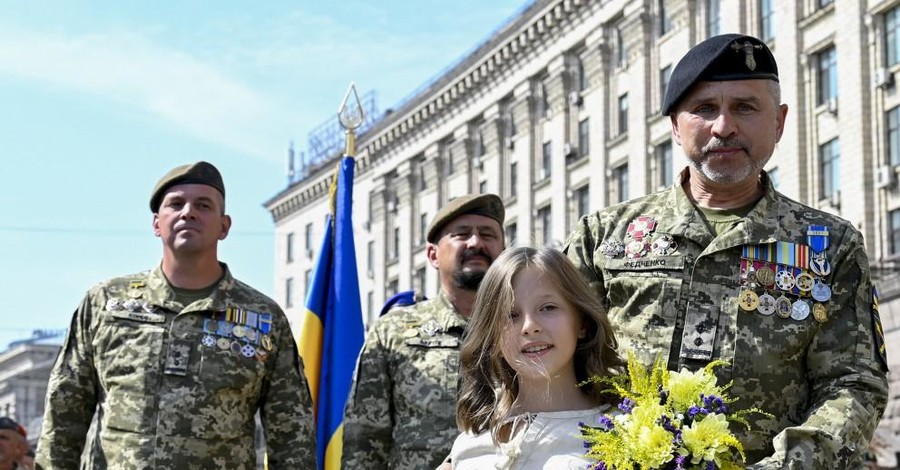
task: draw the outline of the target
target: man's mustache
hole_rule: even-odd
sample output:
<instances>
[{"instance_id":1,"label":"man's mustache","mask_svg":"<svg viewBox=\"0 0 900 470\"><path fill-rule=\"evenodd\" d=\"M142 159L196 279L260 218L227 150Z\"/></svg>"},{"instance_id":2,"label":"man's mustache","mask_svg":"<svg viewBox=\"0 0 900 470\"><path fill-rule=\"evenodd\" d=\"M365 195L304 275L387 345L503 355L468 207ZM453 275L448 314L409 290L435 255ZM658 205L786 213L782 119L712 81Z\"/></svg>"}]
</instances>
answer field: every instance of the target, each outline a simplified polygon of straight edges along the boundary
<instances>
[{"instance_id":1,"label":"man's mustache","mask_svg":"<svg viewBox=\"0 0 900 470\"><path fill-rule=\"evenodd\" d=\"M718 150L739 148L743 150L749 154L749 150L747 146L737 138L728 138L726 139L714 138L702 148L704 154Z\"/></svg>"},{"instance_id":2,"label":"man's mustache","mask_svg":"<svg viewBox=\"0 0 900 470\"><path fill-rule=\"evenodd\" d=\"M466 262L476 257L482 257L488 260L489 264L493 262L493 258L485 251L481 249L468 249L463 252L461 259L462 262Z\"/></svg>"}]
</instances>

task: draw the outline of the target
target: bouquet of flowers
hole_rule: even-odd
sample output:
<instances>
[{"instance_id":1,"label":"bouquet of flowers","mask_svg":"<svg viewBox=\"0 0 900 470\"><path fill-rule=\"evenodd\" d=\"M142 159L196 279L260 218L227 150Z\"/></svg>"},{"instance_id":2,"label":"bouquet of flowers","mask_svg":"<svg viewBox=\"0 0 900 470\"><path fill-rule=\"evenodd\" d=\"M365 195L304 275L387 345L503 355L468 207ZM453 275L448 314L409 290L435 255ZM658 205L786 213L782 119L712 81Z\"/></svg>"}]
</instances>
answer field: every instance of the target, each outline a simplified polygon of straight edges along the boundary
<instances>
[{"instance_id":1,"label":"bouquet of flowers","mask_svg":"<svg viewBox=\"0 0 900 470\"><path fill-rule=\"evenodd\" d=\"M623 399L618 406L621 413L602 415L597 423L591 425L581 422L581 432L585 441L586 455L597 462L589 468L597 470L703 469L741 469L745 457L742 445L729 429L729 422L737 422L750 428L745 416L751 413L769 414L755 408L737 411L730 410L728 405L736 400L724 393L731 385L717 386L714 368L727 363L715 360L700 371L691 372L684 369L680 372L667 371L660 357L649 370L635 359L633 353L628 354L628 375L590 379L608 385Z\"/></svg>"}]
</instances>

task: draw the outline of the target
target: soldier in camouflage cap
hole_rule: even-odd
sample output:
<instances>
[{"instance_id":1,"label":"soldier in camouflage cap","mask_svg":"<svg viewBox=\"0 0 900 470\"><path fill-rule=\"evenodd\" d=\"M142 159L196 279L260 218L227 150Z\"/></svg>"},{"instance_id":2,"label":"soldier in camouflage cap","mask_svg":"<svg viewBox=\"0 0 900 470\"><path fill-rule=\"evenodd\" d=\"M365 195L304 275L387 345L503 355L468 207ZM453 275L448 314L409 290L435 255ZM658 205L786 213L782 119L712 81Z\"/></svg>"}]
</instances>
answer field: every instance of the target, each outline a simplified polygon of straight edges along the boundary
<instances>
[{"instance_id":1,"label":"soldier in camouflage cap","mask_svg":"<svg viewBox=\"0 0 900 470\"><path fill-rule=\"evenodd\" d=\"M504 210L500 197L490 194L461 196L451 201L437 213L428 228L426 253L429 263L439 271L441 293L433 299L410 306L394 308L371 326L359 359L353 387L345 409L342 468L378 470L383 469L405 470L434 469L448 453L458 433L456 423L456 403L459 349L462 334L473 307L476 290L489 266L505 247L503 230Z\"/></svg>"},{"instance_id":2,"label":"soldier in camouflage cap","mask_svg":"<svg viewBox=\"0 0 900 470\"><path fill-rule=\"evenodd\" d=\"M751 415L752 430L734 429L745 448L749 469L806 468L829 469L858 467L887 402L886 366L875 291L861 234L848 221L794 201L775 191L764 169L784 129L787 106L781 103L777 66L766 44L753 37L731 34L712 37L692 48L674 69L661 112L670 117L673 138L682 148L690 164L673 187L584 216L568 239L566 251L606 303L621 349L632 349L648 364L660 354L671 370L698 369L717 359L730 364L716 369L721 385L733 381L730 391L738 409L756 407L774 415L770 418Z\"/></svg>"},{"instance_id":3,"label":"soldier in camouflage cap","mask_svg":"<svg viewBox=\"0 0 900 470\"><path fill-rule=\"evenodd\" d=\"M209 163L201 162L175 168L158 181L150 199L154 234L163 241L161 265L149 271L108 280L91 288L74 314L68 334L50 375L45 416L36 459L43 468L131 469L180 468L256 469L255 418L258 411L264 429L270 468L316 468L312 405L309 390L287 319L274 301L233 277L226 265L217 259L218 242L228 236L232 219L225 214L224 185L217 169ZM87 435L94 417L97 421L94 433Z\"/></svg>"}]
</instances>

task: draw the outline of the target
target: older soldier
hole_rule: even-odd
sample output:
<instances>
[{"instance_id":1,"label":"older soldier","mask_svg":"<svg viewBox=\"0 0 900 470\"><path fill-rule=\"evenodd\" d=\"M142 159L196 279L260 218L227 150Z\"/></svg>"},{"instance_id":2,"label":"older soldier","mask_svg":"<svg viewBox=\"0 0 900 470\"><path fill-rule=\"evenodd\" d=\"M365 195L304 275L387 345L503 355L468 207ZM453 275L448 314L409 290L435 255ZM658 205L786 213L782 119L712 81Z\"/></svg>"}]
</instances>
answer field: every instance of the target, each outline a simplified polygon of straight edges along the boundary
<instances>
[{"instance_id":1,"label":"older soldier","mask_svg":"<svg viewBox=\"0 0 900 470\"><path fill-rule=\"evenodd\" d=\"M18 470L26 467L20 466L19 463L25 455L28 449L27 442L27 435L25 429L15 421L8 417L0 417L0 470Z\"/></svg>"},{"instance_id":2,"label":"older soldier","mask_svg":"<svg viewBox=\"0 0 900 470\"><path fill-rule=\"evenodd\" d=\"M434 299L406 307L395 308L375 322L369 331L357 368L354 386L345 410L342 468L351 469L434 469L448 453L458 433L455 413L460 339L473 307L476 290L489 266L504 248L503 222L505 210L499 197L491 194L462 196L453 200L438 212L428 228L426 254L430 264L439 271L441 293Z\"/></svg>"},{"instance_id":3,"label":"older soldier","mask_svg":"<svg viewBox=\"0 0 900 470\"><path fill-rule=\"evenodd\" d=\"M783 131L788 106L781 104L776 62L766 44L753 37L731 34L709 38L692 48L674 69L661 112L670 117L673 138L683 149L690 163L674 187L585 216L569 239L566 251L605 301L622 349L633 349L648 363L660 353L672 370L697 369L719 358L731 364L718 370L720 383L734 382L731 392L738 408L758 407L774 416L770 419L757 417L750 432L737 428L752 468L861 468L861 459L887 402L886 365L874 290L861 234L847 221L796 202L775 191L764 169Z\"/></svg>"},{"instance_id":4,"label":"older soldier","mask_svg":"<svg viewBox=\"0 0 900 470\"><path fill-rule=\"evenodd\" d=\"M288 321L276 302L234 278L225 264L218 261L217 246L229 233L231 218L225 214L224 185L219 171L206 161L176 167L159 180L150 199L153 233L162 240L162 264L147 272L111 279L90 289L76 312L50 377L43 428L38 447L37 464L46 468L134 469L181 468L256 469L254 442L255 414L259 412L265 432L269 468L316 468L314 428L310 395ZM97 424L81 463L83 448L96 411Z\"/></svg>"}]
</instances>

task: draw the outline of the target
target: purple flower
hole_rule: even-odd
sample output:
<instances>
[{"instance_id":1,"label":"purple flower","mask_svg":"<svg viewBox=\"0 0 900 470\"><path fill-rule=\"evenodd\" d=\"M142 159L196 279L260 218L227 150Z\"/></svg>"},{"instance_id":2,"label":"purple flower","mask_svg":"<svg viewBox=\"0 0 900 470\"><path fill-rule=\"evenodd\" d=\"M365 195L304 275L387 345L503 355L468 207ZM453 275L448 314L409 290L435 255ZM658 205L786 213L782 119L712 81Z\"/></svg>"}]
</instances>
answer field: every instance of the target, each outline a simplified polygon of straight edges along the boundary
<instances>
[{"instance_id":1,"label":"purple flower","mask_svg":"<svg viewBox=\"0 0 900 470\"><path fill-rule=\"evenodd\" d=\"M618 406L619 409L625 413L630 413L635 405L635 401L631 400L631 399L626 397L622 401Z\"/></svg>"},{"instance_id":2,"label":"purple flower","mask_svg":"<svg viewBox=\"0 0 900 470\"><path fill-rule=\"evenodd\" d=\"M705 407L711 412L727 413L727 408L723 399L720 397L712 395L704 397L701 393L702 399Z\"/></svg>"},{"instance_id":3,"label":"purple flower","mask_svg":"<svg viewBox=\"0 0 900 470\"><path fill-rule=\"evenodd\" d=\"M707 412L705 408L703 408L696 406L692 406L688 409L687 413L687 417L692 420L696 415L701 414L706 414Z\"/></svg>"},{"instance_id":4,"label":"purple flower","mask_svg":"<svg viewBox=\"0 0 900 470\"><path fill-rule=\"evenodd\" d=\"M675 459L676 466L674 470L685 470L684 463L686 458L682 455L678 455Z\"/></svg>"},{"instance_id":5,"label":"purple flower","mask_svg":"<svg viewBox=\"0 0 900 470\"><path fill-rule=\"evenodd\" d=\"M598 424L600 429L606 431L612 430L615 426L613 421L609 416L601 415L598 419Z\"/></svg>"},{"instance_id":6,"label":"purple flower","mask_svg":"<svg viewBox=\"0 0 900 470\"><path fill-rule=\"evenodd\" d=\"M715 461L707 461L706 470L716 470L717 468L717 467L714 462Z\"/></svg>"}]
</instances>

